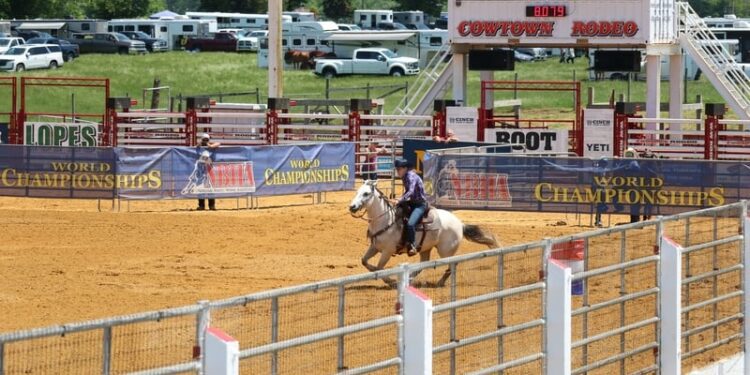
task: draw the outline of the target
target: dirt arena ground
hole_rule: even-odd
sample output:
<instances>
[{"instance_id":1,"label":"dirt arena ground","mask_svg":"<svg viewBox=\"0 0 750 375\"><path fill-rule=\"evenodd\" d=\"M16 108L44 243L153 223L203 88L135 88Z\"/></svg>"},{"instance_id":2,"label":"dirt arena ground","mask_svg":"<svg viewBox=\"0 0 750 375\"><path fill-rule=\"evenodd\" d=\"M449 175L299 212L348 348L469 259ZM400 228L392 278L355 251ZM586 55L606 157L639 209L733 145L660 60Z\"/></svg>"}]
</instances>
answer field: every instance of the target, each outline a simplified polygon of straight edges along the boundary
<instances>
[{"instance_id":1,"label":"dirt arena ground","mask_svg":"<svg viewBox=\"0 0 750 375\"><path fill-rule=\"evenodd\" d=\"M346 210L352 192L328 194L327 203L312 206L310 196L263 198L258 210L237 210L237 200L219 200L217 212L196 212L192 201L123 203L119 212L109 210L110 202L102 202L103 212L97 212L97 201L82 201L0 198L0 220L3 224L2 247L0 254L0 276L3 286L0 290L0 332L64 323L191 304L202 299L218 299L269 289L365 272L358 261L367 245L365 222L351 217ZM465 221L489 227L500 239L503 245L522 243L591 229L579 225L575 215L458 211L457 215ZM459 252L463 253L485 249L480 245L464 243ZM404 257L392 260L391 266L408 260ZM581 225L589 225L589 216L583 216Z\"/></svg>"}]
</instances>

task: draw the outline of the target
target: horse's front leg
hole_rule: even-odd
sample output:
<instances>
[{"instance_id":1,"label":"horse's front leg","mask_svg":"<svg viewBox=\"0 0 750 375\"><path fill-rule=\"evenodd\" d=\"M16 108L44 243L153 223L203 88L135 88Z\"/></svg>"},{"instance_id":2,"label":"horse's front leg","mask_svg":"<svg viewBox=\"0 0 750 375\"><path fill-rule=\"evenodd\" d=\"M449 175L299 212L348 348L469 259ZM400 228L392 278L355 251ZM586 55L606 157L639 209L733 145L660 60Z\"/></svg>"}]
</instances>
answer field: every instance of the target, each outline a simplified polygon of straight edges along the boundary
<instances>
[{"instance_id":1,"label":"horse's front leg","mask_svg":"<svg viewBox=\"0 0 750 375\"><path fill-rule=\"evenodd\" d=\"M376 253L377 255L377 248L376 250L372 244L371 244L361 259L361 264L371 272L375 272L379 269L369 263L369 261Z\"/></svg>"},{"instance_id":2,"label":"horse's front leg","mask_svg":"<svg viewBox=\"0 0 750 375\"><path fill-rule=\"evenodd\" d=\"M391 258L395 250L393 251L381 251L381 256L379 260L378 264L376 268L378 270L383 270ZM389 277L384 277L383 280L386 284L395 289L398 285L396 281Z\"/></svg>"}]
</instances>

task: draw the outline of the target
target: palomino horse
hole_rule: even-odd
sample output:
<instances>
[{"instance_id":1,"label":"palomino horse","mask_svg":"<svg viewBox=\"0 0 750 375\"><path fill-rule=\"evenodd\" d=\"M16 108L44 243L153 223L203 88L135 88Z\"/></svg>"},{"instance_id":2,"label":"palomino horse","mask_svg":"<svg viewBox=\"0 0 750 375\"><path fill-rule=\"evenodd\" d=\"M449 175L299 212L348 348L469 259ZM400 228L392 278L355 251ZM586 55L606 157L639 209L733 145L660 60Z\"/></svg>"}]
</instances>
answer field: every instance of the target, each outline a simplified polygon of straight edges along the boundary
<instances>
[{"instance_id":1,"label":"palomino horse","mask_svg":"<svg viewBox=\"0 0 750 375\"><path fill-rule=\"evenodd\" d=\"M377 180L367 180L358 190L349 207L350 213L354 215L361 210L365 211L369 225L367 234L371 243L361 260L363 266L372 272L383 270L391 257L397 254L401 247L402 238L403 222L397 218L396 210L383 193L377 189ZM420 261L424 262L429 260L432 249L437 248L438 254L443 258L455 255L461 241L465 236L469 241L486 245L491 248L498 246L498 242L492 234L475 225L463 224L453 213L440 209L431 209L429 215L432 222L427 225L429 229L424 232L418 229L415 245L419 247ZM450 268L442 276L437 285L442 287L450 275ZM380 253L380 258L377 266L370 265L368 261L378 253Z\"/></svg>"}]
</instances>

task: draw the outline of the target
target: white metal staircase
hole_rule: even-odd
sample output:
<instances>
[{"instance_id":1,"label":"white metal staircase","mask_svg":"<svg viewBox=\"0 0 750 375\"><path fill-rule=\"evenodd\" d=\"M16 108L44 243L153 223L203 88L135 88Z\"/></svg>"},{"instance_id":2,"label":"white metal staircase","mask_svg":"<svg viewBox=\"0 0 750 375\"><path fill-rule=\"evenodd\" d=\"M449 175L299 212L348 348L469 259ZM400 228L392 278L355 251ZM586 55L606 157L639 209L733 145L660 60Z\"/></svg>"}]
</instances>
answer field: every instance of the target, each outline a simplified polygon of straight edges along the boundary
<instances>
[{"instance_id":1,"label":"white metal staircase","mask_svg":"<svg viewBox=\"0 0 750 375\"><path fill-rule=\"evenodd\" d=\"M448 88L450 84L452 76L452 70L450 67L452 59L451 48L450 44L446 43L433 56L425 67L418 76L414 84L411 86L409 95L404 97L399 103L392 114L397 115L423 115L430 114L434 100L440 98Z\"/></svg>"},{"instance_id":2,"label":"white metal staircase","mask_svg":"<svg viewBox=\"0 0 750 375\"><path fill-rule=\"evenodd\" d=\"M679 2L678 7L680 26L679 41L683 49L689 54L734 112L742 119L750 119L750 79L739 64L735 60L733 55L719 41L701 18L687 2Z\"/></svg>"}]
</instances>

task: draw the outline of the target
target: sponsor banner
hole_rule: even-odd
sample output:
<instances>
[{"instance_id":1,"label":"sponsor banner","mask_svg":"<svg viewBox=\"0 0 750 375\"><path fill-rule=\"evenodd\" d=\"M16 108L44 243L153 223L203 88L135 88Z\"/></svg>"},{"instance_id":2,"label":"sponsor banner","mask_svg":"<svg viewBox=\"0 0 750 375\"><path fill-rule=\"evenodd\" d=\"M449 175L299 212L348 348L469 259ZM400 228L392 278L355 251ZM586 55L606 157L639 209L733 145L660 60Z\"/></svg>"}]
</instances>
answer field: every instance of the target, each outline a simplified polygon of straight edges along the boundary
<instances>
[{"instance_id":1,"label":"sponsor banner","mask_svg":"<svg viewBox=\"0 0 750 375\"><path fill-rule=\"evenodd\" d=\"M472 142L440 142L429 140L425 140L403 139L403 156L415 169L418 174L423 174L423 163L427 150L435 150L453 148L459 148L477 146L491 146L491 144ZM487 150L494 153L505 153L509 152L508 147L499 147L497 148Z\"/></svg>"},{"instance_id":2,"label":"sponsor banner","mask_svg":"<svg viewBox=\"0 0 750 375\"><path fill-rule=\"evenodd\" d=\"M354 189L354 145L350 143L329 143L325 144L298 146L224 147L213 150L201 148L89 148L22 146L3 145L0 149L0 195L13 196L80 198L172 199L187 198L211 198L280 195Z\"/></svg>"},{"instance_id":3,"label":"sponsor banner","mask_svg":"<svg viewBox=\"0 0 750 375\"><path fill-rule=\"evenodd\" d=\"M586 109L584 113L584 157L590 158L613 157L614 135L614 109Z\"/></svg>"},{"instance_id":4,"label":"sponsor banner","mask_svg":"<svg viewBox=\"0 0 750 375\"><path fill-rule=\"evenodd\" d=\"M386 173L391 172L394 168L394 162L393 157L389 156L376 156L376 172L382 173Z\"/></svg>"},{"instance_id":5,"label":"sponsor banner","mask_svg":"<svg viewBox=\"0 0 750 375\"><path fill-rule=\"evenodd\" d=\"M451 129L459 140L469 142L476 142L478 139L477 131L478 115L478 109L474 107L446 107L446 125L447 129Z\"/></svg>"},{"instance_id":6,"label":"sponsor banner","mask_svg":"<svg viewBox=\"0 0 750 375\"><path fill-rule=\"evenodd\" d=\"M48 147L38 147L15 145L1 145L0 150L0 195L26 197L113 199L118 188L138 179L134 176L116 174L113 149L95 148Z\"/></svg>"},{"instance_id":7,"label":"sponsor banner","mask_svg":"<svg viewBox=\"0 0 750 375\"><path fill-rule=\"evenodd\" d=\"M524 153L528 152L537 153L559 153L564 154L568 152L568 131L565 129L526 129L510 128L508 129L494 128L492 129L485 129L485 141L500 144L512 144L512 153Z\"/></svg>"},{"instance_id":8,"label":"sponsor banner","mask_svg":"<svg viewBox=\"0 0 750 375\"><path fill-rule=\"evenodd\" d=\"M98 145L98 124L94 123L63 123L41 122L24 122L24 145L37 146L59 146L82 147L94 147Z\"/></svg>"},{"instance_id":9,"label":"sponsor banner","mask_svg":"<svg viewBox=\"0 0 750 375\"><path fill-rule=\"evenodd\" d=\"M294 146L224 147L213 150L204 148L136 149L128 148L118 149L118 166L145 176L160 175L161 184L154 184L148 189L128 190L123 188L119 192L120 196L133 199L208 198L281 195L354 189L354 145L350 143L329 143L316 145Z\"/></svg>"},{"instance_id":10,"label":"sponsor banner","mask_svg":"<svg viewBox=\"0 0 750 375\"><path fill-rule=\"evenodd\" d=\"M626 159L594 160L579 158L534 158L506 155L441 155L429 153L425 164L425 184L432 203L442 208L558 212L605 213L648 216L665 215L723 205L750 198L750 168L744 162L647 159L630 160Z\"/></svg>"}]
</instances>

